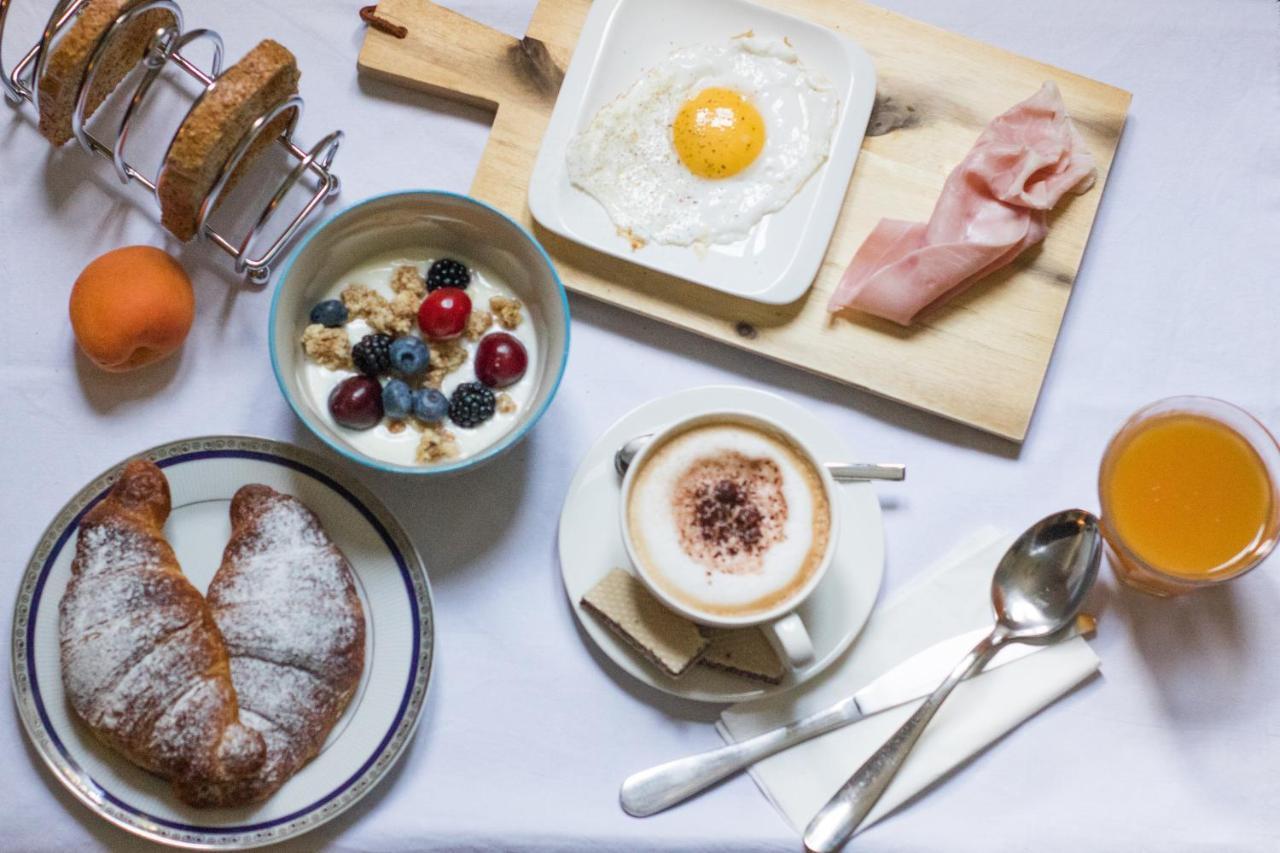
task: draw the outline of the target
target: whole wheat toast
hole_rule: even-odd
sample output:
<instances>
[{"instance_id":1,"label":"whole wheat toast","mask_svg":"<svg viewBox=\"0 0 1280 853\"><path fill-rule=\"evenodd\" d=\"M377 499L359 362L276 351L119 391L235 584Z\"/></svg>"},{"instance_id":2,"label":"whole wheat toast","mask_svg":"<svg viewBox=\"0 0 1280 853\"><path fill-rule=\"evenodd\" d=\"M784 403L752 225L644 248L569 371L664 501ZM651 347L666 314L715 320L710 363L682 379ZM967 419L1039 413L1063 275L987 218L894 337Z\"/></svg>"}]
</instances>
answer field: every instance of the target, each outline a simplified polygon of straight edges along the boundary
<instances>
[{"instance_id":1,"label":"whole wheat toast","mask_svg":"<svg viewBox=\"0 0 1280 853\"><path fill-rule=\"evenodd\" d=\"M37 84L39 96L39 130L54 146L61 146L73 137L72 120L78 93L97 45L115 21L135 0L88 0L79 14L50 50L45 70ZM95 112L129 72L140 62L157 31L176 24L173 14L164 9L154 9L142 14L114 33L103 57L95 68L85 109L86 121Z\"/></svg>"},{"instance_id":2,"label":"whole wheat toast","mask_svg":"<svg viewBox=\"0 0 1280 853\"><path fill-rule=\"evenodd\" d=\"M241 60L222 74L196 102L182 123L164 159L157 187L164 226L182 241L189 240L196 235L200 209L235 149L258 118L297 93L300 74L293 53L269 38L261 42ZM257 136L229 179L223 193L229 191L257 159L285 130L292 118L292 108L276 118Z\"/></svg>"}]
</instances>

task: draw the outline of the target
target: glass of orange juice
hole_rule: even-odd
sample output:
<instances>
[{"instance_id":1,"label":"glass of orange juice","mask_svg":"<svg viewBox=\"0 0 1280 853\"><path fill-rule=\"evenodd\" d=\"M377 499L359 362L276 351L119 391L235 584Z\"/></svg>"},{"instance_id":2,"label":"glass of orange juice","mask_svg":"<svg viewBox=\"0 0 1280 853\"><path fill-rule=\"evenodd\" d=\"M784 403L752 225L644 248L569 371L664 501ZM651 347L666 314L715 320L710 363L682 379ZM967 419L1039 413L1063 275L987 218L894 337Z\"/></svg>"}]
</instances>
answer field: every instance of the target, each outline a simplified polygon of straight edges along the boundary
<instances>
[{"instance_id":1,"label":"glass of orange juice","mask_svg":"<svg viewBox=\"0 0 1280 853\"><path fill-rule=\"evenodd\" d=\"M1256 567L1273 551L1280 531L1280 447L1269 431L1252 415L1233 405L1213 398L1185 396L1160 400L1136 412L1113 437L1104 455L1099 475L1102 525L1113 567L1119 579L1138 589L1160 596L1176 595L1230 580Z\"/></svg>"}]
</instances>

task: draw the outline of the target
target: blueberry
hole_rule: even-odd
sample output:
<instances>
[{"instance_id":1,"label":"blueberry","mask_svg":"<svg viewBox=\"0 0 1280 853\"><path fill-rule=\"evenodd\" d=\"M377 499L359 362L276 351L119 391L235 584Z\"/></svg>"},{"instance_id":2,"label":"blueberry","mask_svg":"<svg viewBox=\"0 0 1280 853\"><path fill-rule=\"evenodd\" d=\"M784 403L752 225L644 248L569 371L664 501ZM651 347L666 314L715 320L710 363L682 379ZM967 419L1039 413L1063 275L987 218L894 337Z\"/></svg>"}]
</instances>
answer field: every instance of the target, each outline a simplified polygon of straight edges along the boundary
<instances>
[{"instance_id":1,"label":"blueberry","mask_svg":"<svg viewBox=\"0 0 1280 853\"><path fill-rule=\"evenodd\" d=\"M429 366L430 358L429 349L421 339L413 336L405 336L396 339L391 345L389 350L391 367L392 371L403 377L415 377L426 371Z\"/></svg>"},{"instance_id":2,"label":"blueberry","mask_svg":"<svg viewBox=\"0 0 1280 853\"><path fill-rule=\"evenodd\" d=\"M412 412L414 408L414 393L406 382L399 379L391 379L382 387L382 403L384 412L387 417L397 420L407 418Z\"/></svg>"},{"instance_id":3,"label":"blueberry","mask_svg":"<svg viewBox=\"0 0 1280 853\"><path fill-rule=\"evenodd\" d=\"M432 423L442 421L449 412L449 399L439 390L432 388L423 388L413 394L413 407L414 415L422 421Z\"/></svg>"},{"instance_id":4,"label":"blueberry","mask_svg":"<svg viewBox=\"0 0 1280 853\"><path fill-rule=\"evenodd\" d=\"M313 307L310 313L310 322L332 328L340 327L346 323L349 316L347 308L341 301L333 299L320 302Z\"/></svg>"}]
</instances>

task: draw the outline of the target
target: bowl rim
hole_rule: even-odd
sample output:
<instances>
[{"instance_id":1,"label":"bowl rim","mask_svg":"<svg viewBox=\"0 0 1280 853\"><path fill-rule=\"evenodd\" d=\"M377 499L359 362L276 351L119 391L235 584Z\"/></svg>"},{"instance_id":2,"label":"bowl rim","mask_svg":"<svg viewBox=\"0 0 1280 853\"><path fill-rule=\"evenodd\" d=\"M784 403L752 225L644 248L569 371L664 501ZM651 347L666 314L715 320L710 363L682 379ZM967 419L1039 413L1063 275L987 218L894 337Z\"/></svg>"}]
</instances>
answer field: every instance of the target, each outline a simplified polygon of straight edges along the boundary
<instances>
[{"instance_id":1,"label":"bowl rim","mask_svg":"<svg viewBox=\"0 0 1280 853\"><path fill-rule=\"evenodd\" d=\"M556 396L566 370L571 338L571 316L567 293L559 274L547 251L528 229L496 207L466 194L444 190L416 189L393 191L372 196L347 207L315 225L290 253L282 267L274 289L268 314L268 347L273 373L280 392L296 416L314 436L340 455L363 466L387 473L418 475L436 475L461 472L487 462L519 443L542 417ZM478 454L448 465L412 466L382 461L361 453L323 434L313 426L286 385L278 356L276 321L280 296L296 262L322 232L339 219L371 204L401 197L450 199L473 205L509 224L538 252L551 275L560 299L563 320L564 342L560 360L545 400L524 424Z\"/></svg>"}]
</instances>

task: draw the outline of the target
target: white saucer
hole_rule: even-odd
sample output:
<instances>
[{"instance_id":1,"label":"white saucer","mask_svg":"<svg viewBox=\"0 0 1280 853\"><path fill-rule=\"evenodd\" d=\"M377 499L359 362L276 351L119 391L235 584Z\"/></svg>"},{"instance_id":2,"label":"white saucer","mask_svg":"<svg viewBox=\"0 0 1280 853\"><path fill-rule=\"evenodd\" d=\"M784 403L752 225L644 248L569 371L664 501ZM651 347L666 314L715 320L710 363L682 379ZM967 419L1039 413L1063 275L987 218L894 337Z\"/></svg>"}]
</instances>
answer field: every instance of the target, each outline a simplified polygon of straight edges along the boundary
<instances>
[{"instance_id":1,"label":"white saucer","mask_svg":"<svg viewBox=\"0 0 1280 853\"><path fill-rule=\"evenodd\" d=\"M799 406L773 394L732 386L713 386L686 390L642 405L616 422L589 450L572 481L562 511L559 530L559 550L562 575L571 606L586 633L612 661L637 680L674 696L705 702L737 702L785 691L818 675L851 645L870 615L880 587L884 565L884 537L880 504L870 482L841 484L842 533L835 560L819 587L799 611L812 637L816 653L815 662L773 687L695 665L678 680L665 675L579 606L580 598L612 568L630 568L618 528L619 479L613 468L613 453L626 441L685 416L722 409L744 410L772 420L810 445L819 456L831 460L857 460L857 454L832 429Z\"/></svg>"}]
</instances>

